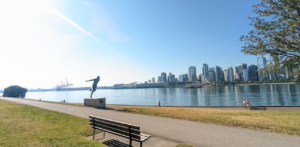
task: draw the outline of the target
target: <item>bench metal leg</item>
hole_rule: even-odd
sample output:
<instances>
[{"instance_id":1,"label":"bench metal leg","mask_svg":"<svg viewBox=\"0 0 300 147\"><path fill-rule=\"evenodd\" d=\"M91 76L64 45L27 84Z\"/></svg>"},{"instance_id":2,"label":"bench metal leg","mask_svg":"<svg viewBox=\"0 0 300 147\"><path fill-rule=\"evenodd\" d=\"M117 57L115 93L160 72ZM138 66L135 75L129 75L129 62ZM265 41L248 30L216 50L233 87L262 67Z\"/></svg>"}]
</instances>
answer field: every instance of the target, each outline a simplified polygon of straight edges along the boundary
<instances>
[{"instance_id":1,"label":"bench metal leg","mask_svg":"<svg viewBox=\"0 0 300 147\"><path fill-rule=\"evenodd\" d=\"M130 147L132 146L132 140L130 138Z\"/></svg>"},{"instance_id":2,"label":"bench metal leg","mask_svg":"<svg viewBox=\"0 0 300 147\"><path fill-rule=\"evenodd\" d=\"M95 129L94 127L93 139L94 140L95 133Z\"/></svg>"},{"instance_id":3,"label":"bench metal leg","mask_svg":"<svg viewBox=\"0 0 300 147\"><path fill-rule=\"evenodd\" d=\"M103 135L101 139L100 137L101 140L105 138L105 132L103 132Z\"/></svg>"},{"instance_id":4,"label":"bench metal leg","mask_svg":"<svg viewBox=\"0 0 300 147\"><path fill-rule=\"evenodd\" d=\"M140 142L140 147L142 147L142 142Z\"/></svg>"}]
</instances>

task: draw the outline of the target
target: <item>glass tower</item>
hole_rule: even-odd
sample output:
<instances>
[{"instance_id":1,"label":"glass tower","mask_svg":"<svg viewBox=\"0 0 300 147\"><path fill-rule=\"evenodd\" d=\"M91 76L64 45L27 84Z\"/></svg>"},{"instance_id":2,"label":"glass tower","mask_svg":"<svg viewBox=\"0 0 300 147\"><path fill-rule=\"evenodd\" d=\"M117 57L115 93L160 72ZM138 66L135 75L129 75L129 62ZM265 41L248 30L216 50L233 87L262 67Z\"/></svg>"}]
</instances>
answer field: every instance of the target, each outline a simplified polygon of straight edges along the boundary
<instances>
[{"instance_id":1,"label":"glass tower","mask_svg":"<svg viewBox=\"0 0 300 147\"><path fill-rule=\"evenodd\" d=\"M215 77L216 81L216 82L221 81L221 70L219 66L216 66L215 70L216 78Z\"/></svg>"},{"instance_id":2,"label":"glass tower","mask_svg":"<svg viewBox=\"0 0 300 147\"><path fill-rule=\"evenodd\" d=\"M207 81L208 71L208 66L205 62L203 65L202 72L202 82L209 82Z\"/></svg>"},{"instance_id":3,"label":"glass tower","mask_svg":"<svg viewBox=\"0 0 300 147\"><path fill-rule=\"evenodd\" d=\"M196 71L196 67L194 66L190 66L188 70L189 76L189 81L196 81L197 79Z\"/></svg>"}]
</instances>

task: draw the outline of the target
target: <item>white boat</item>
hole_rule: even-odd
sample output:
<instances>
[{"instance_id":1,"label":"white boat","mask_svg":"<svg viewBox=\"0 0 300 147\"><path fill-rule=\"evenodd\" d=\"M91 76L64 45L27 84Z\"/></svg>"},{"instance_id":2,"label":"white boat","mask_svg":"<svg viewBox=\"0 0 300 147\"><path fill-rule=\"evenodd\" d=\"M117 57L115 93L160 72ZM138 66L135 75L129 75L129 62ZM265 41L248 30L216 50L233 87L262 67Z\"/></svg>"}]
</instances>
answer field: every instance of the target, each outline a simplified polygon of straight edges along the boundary
<instances>
[{"instance_id":1,"label":"white boat","mask_svg":"<svg viewBox=\"0 0 300 147\"><path fill-rule=\"evenodd\" d=\"M194 83L186 85L186 88L201 88L202 86L200 83L196 82L194 82Z\"/></svg>"}]
</instances>

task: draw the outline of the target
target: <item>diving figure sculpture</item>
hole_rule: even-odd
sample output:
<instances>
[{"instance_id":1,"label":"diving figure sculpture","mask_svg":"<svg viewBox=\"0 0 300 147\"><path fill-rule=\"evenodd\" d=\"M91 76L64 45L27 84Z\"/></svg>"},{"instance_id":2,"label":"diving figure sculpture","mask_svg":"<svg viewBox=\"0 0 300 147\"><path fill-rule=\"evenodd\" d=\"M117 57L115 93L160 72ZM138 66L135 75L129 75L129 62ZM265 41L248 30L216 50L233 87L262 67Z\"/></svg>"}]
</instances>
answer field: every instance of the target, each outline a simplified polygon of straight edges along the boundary
<instances>
[{"instance_id":1,"label":"diving figure sculpture","mask_svg":"<svg viewBox=\"0 0 300 147\"><path fill-rule=\"evenodd\" d=\"M90 89L91 93L90 97L91 99L94 92L95 90L96 92L98 82L100 81L100 76L97 76L97 78L89 80L86 80L86 82L93 81L92 89Z\"/></svg>"}]
</instances>

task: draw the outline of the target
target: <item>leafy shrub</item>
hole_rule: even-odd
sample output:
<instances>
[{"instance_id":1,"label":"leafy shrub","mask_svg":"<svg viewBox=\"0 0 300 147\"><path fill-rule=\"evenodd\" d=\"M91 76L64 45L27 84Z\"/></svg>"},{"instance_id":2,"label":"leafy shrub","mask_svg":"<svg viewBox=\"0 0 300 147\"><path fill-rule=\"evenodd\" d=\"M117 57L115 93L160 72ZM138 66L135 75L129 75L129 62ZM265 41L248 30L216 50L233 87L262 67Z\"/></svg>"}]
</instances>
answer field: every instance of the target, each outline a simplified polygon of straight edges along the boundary
<instances>
[{"instance_id":1,"label":"leafy shrub","mask_svg":"<svg viewBox=\"0 0 300 147\"><path fill-rule=\"evenodd\" d=\"M294 79L293 82L300 82L300 81L299 77L298 79Z\"/></svg>"},{"instance_id":2,"label":"leafy shrub","mask_svg":"<svg viewBox=\"0 0 300 147\"><path fill-rule=\"evenodd\" d=\"M24 98L26 96L27 90L27 89L17 85L13 85L11 86L10 86L4 89L3 96L4 97L14 97L21 98L19 97Z\"/></svg>"}]
</instances>

